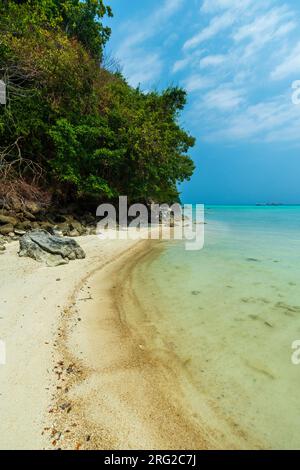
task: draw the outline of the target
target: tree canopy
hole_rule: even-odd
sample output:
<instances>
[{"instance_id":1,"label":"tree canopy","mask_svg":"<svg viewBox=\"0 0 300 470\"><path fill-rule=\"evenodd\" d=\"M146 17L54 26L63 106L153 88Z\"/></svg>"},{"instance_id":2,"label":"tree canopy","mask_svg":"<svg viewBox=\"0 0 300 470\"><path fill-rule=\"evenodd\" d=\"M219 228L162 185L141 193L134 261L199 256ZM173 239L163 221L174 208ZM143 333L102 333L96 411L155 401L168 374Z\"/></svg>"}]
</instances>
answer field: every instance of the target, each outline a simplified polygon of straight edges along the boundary
<instances>
[{"instance_id":1,"label":"tree canopy","mask_svg":"<svg viewBox=\"0 0 300 470\"><path fill-rule=\"evenodd\" d=\"M179 112L184 108L186 101L186 91L173 86L161 92L154 91L145 93L138 88L131 88L119 71L106 71L102 61L104 47L110 35L110 29L102 25L102 18L106 15L112 16L112 10L100 0L46 0L8 1L0 0L0 76L7 84L8 104L0 109L0 176L3 189L7 181L38 185L51 191L54 197L69 199L91 196L103 199L113 199L125 193L131 201L173 201L178 199L177 183L189 179L195 167L187 152L196 141L179 126Z\"/></svg>"}]
</instances>

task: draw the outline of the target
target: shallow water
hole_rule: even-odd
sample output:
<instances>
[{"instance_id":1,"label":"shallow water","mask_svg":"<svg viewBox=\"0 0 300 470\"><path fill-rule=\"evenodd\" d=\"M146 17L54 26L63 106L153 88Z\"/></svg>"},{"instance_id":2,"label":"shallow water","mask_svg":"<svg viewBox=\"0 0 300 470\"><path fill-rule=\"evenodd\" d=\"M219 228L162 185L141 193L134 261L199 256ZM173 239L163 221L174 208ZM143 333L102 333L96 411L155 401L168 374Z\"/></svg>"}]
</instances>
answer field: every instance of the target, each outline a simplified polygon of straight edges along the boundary
<instances>
[{"instance_id":1,"label":"shallow water","mask_svg":"<svg viewBox=\"0 0 300 470\"><path fill-rule=\"evenodd\" d=\"M158 256L154 256L137 265L133 274L134 291L143 306L155 305L148 320L154 325L158 333L180 358L194 385L195 399L204 400L226 421L230 422L233 435L235 427L242 430L250 446L257 441L264 448L300 448L300 367L292 364L291 360L293 340L300 339L300 207L222 207L210 206L206 208L205 247L199 252L186 252L182 242L169 242Z\"/></svg>"}]
</instances>

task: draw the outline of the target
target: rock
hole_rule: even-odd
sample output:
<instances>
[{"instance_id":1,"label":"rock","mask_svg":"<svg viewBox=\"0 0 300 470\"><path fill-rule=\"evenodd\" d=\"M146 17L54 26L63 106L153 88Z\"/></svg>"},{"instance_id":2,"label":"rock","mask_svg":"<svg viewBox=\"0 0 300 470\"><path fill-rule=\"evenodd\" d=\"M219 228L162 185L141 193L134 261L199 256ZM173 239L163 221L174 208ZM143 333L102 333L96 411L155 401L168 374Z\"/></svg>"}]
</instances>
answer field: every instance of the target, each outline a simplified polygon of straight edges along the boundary
<instances>
[{"instance_id":1,"label":"rock","mask_svg":"<svg viewBox=\"0 0 300 470\"><path fill-rule=\"evenodd\" d=\"M70 225L70 227L72 231L75 230L81 235L84 233L85 233L86 229L85 228L81 223L76 221L72 221Z\"/></svg>"},{"instance_id":2,"label":"rock","mask_svg":"<svg viewBox=\"0 0 300 470\"><path fill-rule=\"evenodd\" d=\"M87 224L91 224L92 225L96 223L96 217L91 214L92 213L88 213L90 212L84 214L84 219Z\"/></svg>"},{"instance_id":3,"label":"rock","mask_svg":"<svg viewBox=\"0 0 300 470\"><path fill-rule=\"evenodd\" d=\"M13 197L11 197L10 200L9 206L15 211L21 211L23 206L23 205L19 198Z\"/></svg>"},{"instance_id":4,"label":"rock","mask_svg":"<svg viewBox=\"0 0 300 470\"><path fill-rule=\"evenodd\" d=\"M9 224L13 226L17 225L18 222L16 218L14 217L8 216L1 214L0 215L0 225L5 225Z\"/></svg>"},{"instance_id":5,"label":"rock","mask_svg":"<svg viewBox=\"0 0 300 470\"><path fill-rule=\"evenodd\" d=\"M23 211L24 216L28 219L32 221L35 221L36 219L35 215L34 215L31 213L25 210L26 211Z\"/></svg>"},{"instance_id":6,"label":"rock","mask_svg":"<svg viewBox=\"0 0 300 470\"><path fill-rule=\"evenodd\" d=\"M60 232L65 236L69 236L70 232L70 228L69 224L64 222L65 223L59 223L54 226L54 229Z\"/></svg>"},{"instance_id":7,"label":"rock","mask_svg":"<svg viewBox=\"0 0 300 470\"><path fill-rule=\"evenodd\" d=\"M0 252L4 252L6 249L7 248L3 245L0 245Z\"/></svg>"},{"instance_id":8,"label":"rock","mask_svg":"<svg viewBox=\"0 0 300 470\"><path fill-rule=\"evenodd\" d=\"M97 234L97 230L96 227L89 227L88 232L89 235L95 235Z\"/></svg>"},{"instance_id":9,"label":"rock","mask_svg":"<svg viewBox=\"0 0 300 470\"><path fill-rule=\"evenodd\" d=\"M43 230L37 230L26 233L20 240L20 248L19 255L20 257L27 256L41 262L45 262L49 266L56 266L62 264L67 264L70 260L81 259L85 258L85 253L79 245L74 239L54 236Z\"/></svg>"},{"instance_id":10,"label":"rock","mask_svg":"<svg viewBox=\"0 0 300 470\"><path fill-rule=\"evenodd\" d=\"M51 233L51 232L53 229L53 224L52 224L49 222L40 222L39 224L40 228L46 231Z\"/></svg>"},{"instance_id":11,"label":"rock","mask_svg":"<svg viewBox=\"0 0 300 470\"><path fill-rule=\"evenodd\" d=\"M55 219L54 221L55 217L56 216L52 216L54 215L52 214L47 213L45 216L45 217L44 221L47 222L48 222L53 226L57 225L56 224Z\"/></svg>"},{"instance_id":12,"label":"rock","mask_svg":"<svg viewBox=\"0 0 300 470\"><path fill-rule=\"evenodd\" d=\"M69 234L70 237L78 237L80 235L78 231L74 229L75 230L71 230Z\"/></svg>"},{"instance_id":13,"label":"rock","mask_svg":"<svg viewBox=\"0 0 300 470\"><path fill-rule=\"evenodd\" d=\"M37 213L41 212L41 206L37 203L32 201L30 202L26 202L26 208L28 212L34 215L39 214Z\"/></svg>"},{"instance_id":14,"label":"rock","mask_svg":"<svg viewBox=\"0 0 300 470\"><path fill-rule=\"evenodd\" d=\"M20 231L25 231L25 232L32 229L33 227L33 223L27 220L23 220L25 221L20 222L19 221L15 227L15 229L16 229Z\"/></svg>"},{"instance_id":15,"label":"rock","mask_svg":"<svg viewBox=\"0 0 300 470\"><path fill-rule=\"evenodd\" d=\"M55 236L62 237L64 236L64 233L61 231L55 228L51 228L53 229L48 230L50 234Z\"/></svg>"},{"instance_id":16,"label":"rock","mask_svg":"<svg viewBox=\"0 0 300 470\"><path fill-rule=\"evenodd\" d=\"M13 232L14 228L14 226L12 224L8 223L8 224L0 226L0 234L4 235L8 235Z\"/></svg>"},{"instance_id":17,"label":"rock","mask_svg":"<svg viewBox=\"0 0 300 470\"><path fill-rule=\"evenodd\" d=\"M15 228L14 231L15 235L22 236L26 234L26 231Z\"/></svg>"},{"instance_id":18,"label":"rock","mask_svg":"<svg viewBox=\"0 0 300 470\"><path fill-rule=\"evenodd\" d=\"M69 217L59 214L53 214L51 218L55 224L59 224L68 222Z\"/></svg>"}]
</instances>

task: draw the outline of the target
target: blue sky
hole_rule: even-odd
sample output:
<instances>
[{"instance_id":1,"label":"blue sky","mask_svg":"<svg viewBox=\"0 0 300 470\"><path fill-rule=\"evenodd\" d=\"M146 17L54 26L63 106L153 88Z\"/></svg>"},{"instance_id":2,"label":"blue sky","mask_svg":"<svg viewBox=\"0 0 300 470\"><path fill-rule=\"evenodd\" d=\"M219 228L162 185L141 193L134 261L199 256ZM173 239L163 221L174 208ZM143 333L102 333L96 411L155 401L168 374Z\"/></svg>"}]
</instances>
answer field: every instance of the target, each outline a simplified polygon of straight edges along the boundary
<instances>
[{"instance_id":1,"label":"blue sky","mask_svg":"<svg viewBox=\"0 0 300 470\"><path fill-rule=\"evenodd\" d=\"M198 167L192 179L181 188L183 202L215 204L247 204L262 202L300 203L300 107L292 103L292 82L300 79L300 0L129 0L109 0L114 12L114 18L107 21L113 32L105 53L118 59L124 74L133 86L140 85L143 90L160 89L172 84L182 86L188 90L188 105L181 118L182 125L197 138L196 147L190 152Z\"/></svg>"}]
</instances>

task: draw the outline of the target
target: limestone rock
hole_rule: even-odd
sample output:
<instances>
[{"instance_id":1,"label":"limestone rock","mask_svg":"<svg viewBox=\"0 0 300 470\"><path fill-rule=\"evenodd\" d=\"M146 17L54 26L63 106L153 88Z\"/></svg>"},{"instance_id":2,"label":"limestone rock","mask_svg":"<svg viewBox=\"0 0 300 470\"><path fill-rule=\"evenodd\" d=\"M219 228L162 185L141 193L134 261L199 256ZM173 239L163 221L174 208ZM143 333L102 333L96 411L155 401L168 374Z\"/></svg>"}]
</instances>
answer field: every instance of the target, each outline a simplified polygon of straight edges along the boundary
<instances>
[{"instance_id":1,"label":"limestone rock","mask_svg":"<svg viewBox=\"0 0 300 470\"><path fill-rule=\"evenodd\" d=\"M16 226L14 227L18 230L23 231L27 231L32 229L33 227L33 223L27 220L25 220L21 222L18 222Z\"/></svg>"},{"instance_id":2,"label":"limestone rock","mask_svg":"<svg viewBox=\"0 0 300 470\"><path fill-rule=\"evenodd\" d=\"M62 264L67 264L70 260L81 259L85 258L85 253L79 245L74 239L55 236L44 230L35 230L25 234L20 240L20 247L19 256L21 257L28 256L40 262L44 262L49 266L56 266Z\"/></svg>"},{"instance_id":3,"label":"limestone rock","mask_svg":"<svg viewBox=\"0 0 300 470\"><path fill-rule=\"evenodd\" d=\"M20 236L22 236L26 234L26 231L15 228L14 231L15 235Z\"/></svg>"},{"instance_id":4,"label":"limestone rock","mask_svg":"<svg viewBox=\"0 0 300 470\"><path fill-rule=\"evenodd\" d=\"M39 225L39 227L45 231L50 232L51 232L53 228L53 224L52 224L49 222L40 222Z\"/></svg>"},{"instance_id":5,"label":"limestone rock","mask_svg":"<svg viewBox=\"0 0 300 470\"><path fill-rule=\"evenodd\" d=\"M70 227L68 223L62 222L64 223L59 223L54 226L53 228L60 232L65 236L69 236L70 232Z\"/></svg>"},{"instance_id":6,"label":"limestone rock","mask_svg":"<svg viewBox=\"0 0 300 470\"><path fill-rule=\"evenodd\" d=\"M74 229L75 230L71 230L69 234L70 237L78 237L80 235L78 231Z\"/></svg>"},{"instance_id":7,"label":"limestone rock","mask_svg":"<svg viewBox=\"0 0 300 470\"><path fill-rule=\"evenodd\" d=\"M32 221L35 221L36 219L35 215L34 215L30 212L26 210L24 210L23 213L27 220L28 219Z\"/></svg>"},{"instance_id":8,"label":"limestone rock","mask_svg":"<svg viewBox=\"0 0 300 470\"><path fill-rule=\"evenodd\" d=\"M1 214L0 215L0 225L4 225L9 224L13 226L15 226L17 223L18 222L16 218L14 217L9 216Z\"/></svg>"},{"instance_id":9,"label":"limestone rock","mask_svg":"<svg viewBox=\"0 0 300 470\"><path fill-rule=\"evenodd\" d=\"M80 222L76 221L72 221L70 225L72 231L75 230L81 235L85 233L85 228Z\"/></svg>"},{"instance_id":10,"label":"limestone rock","mask_svg":"<svg viewBox=\"0 0 300 470\"><path fill-rule=\"evenodd\" d=\"M34 215L39 214L37 213L41 212L41 205L36 202L32 201L28 202L30 201L26 202L26 208L28 212Z\"/></svg>"},{"instance_id":11,"label":"limestone rock","mask_svg":"<svg viewBox=\"0 0 300 470\"><path fill-rule=\"evenodd\" d=\"M14 228L14 226L12 224L8 223L9 224L1 225L0 226L0 234L4 235L8 235L13 232Z\"/></svg>"}]
</instances>

